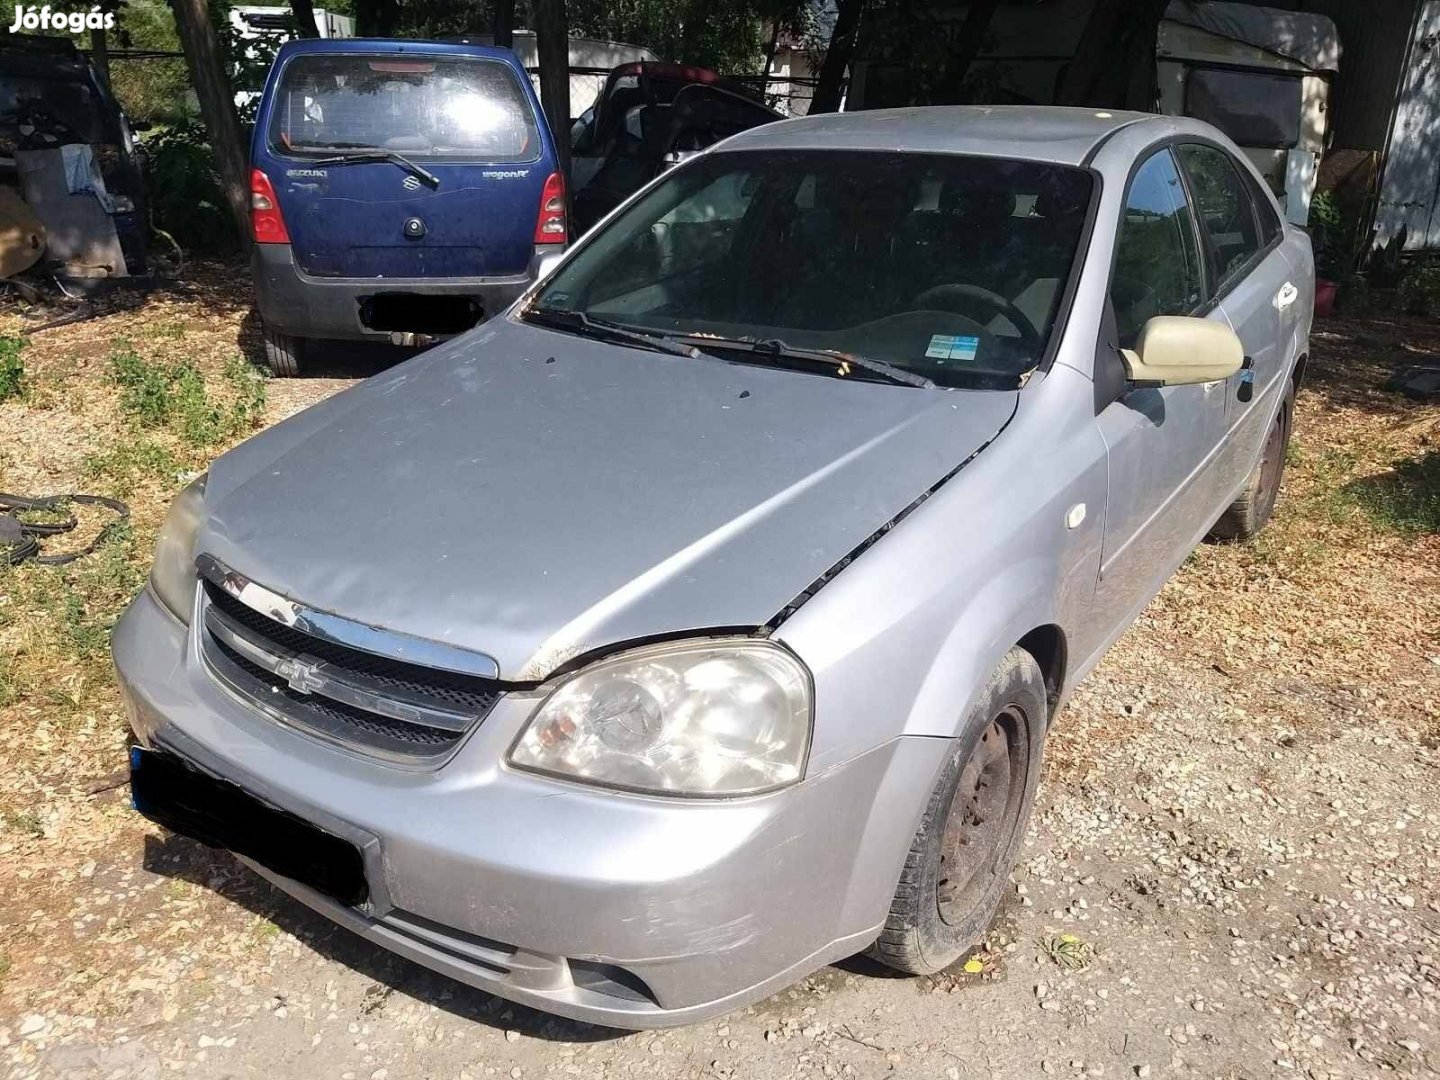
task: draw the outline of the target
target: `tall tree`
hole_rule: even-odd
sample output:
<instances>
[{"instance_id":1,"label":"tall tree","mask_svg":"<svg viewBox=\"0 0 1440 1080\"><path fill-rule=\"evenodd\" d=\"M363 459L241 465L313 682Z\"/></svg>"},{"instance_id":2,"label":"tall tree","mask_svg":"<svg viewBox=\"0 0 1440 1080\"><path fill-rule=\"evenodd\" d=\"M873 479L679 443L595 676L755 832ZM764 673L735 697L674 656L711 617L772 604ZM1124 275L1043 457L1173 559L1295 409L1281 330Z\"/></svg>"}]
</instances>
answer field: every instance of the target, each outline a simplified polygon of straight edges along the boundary
<instances>
[{"instance_id":1,"label":"tall tree","mask_svg":"<svg viewBox=\"0 0 1440 1080\"><path fill-rule=\"evenodd\" d=\"M313 5L313 0L290 0L290 5L298 36L302 38L318 38L320 35Z\"/></svg>"},{"instance_id":2,"label":"tall tree","mask_svg":"<svg viewBox=\"0 0 1440 1080\"><path fill-rule=\"evenodd\" d=\"M492 36L494 44L499 47L512 48L515 16L515 0L495 0L492 22Z\"/></svg>"},{"instance_id":3,"label":"tall tree","mask_svg":"<svg viewBox=\"0 0 1440 1080\"><path fill-rule=\"evenodd\" d=\"M1096 0L1084 28L1075 56L1063 74L1057 93L1057 104L1094 107L1146 109L1155 65L1154 52L1159 23L1167 6L1167 0Z\"/></svg>"},{"instance_id":4,"label":"tall tree","mask_svg":"<svg viewBox=\"0 0 1440 1080\"><path fill-rule=\"evenodd\" d=\"M983 45L984 38L1001 0L972 0L967 9L965 18L960 28L942 75L936 104L952 104L960 101L965 77Z\"/></svg>"},{"instance_id":5,"label":"tall tree","mask_svg":"<svg viewBox=\"0 0 1440 1080\"><path fill-rule=\"evenodd\" d=\"M242 246L248 246L250 233L247 158L235 109L233 94L224 64L217 32L211 17L208 0L172 0L181 46L208 133L221 188L236 224Z\"/></svg>"},{"instance_id":6,"label":"tall tree","mask_svg":"<svg viewBox=\"0 0 1440 1080\"><path fill-rule=\"evenodd\" d=\"M853 54L865 0L837 0L837 15L808 113L835 112L839 110L843 98L846 70Z\"/></svg>"},{"instance_id":7,"label":"tall tree","mask_svg":"<svg viewBox=\"0 0 1440 1080\"><path fill-rule=\"evenodd\" d=\"M554 137L562 173L569 178L569 140L570 112L569 89L569 44L565 0L531 0L531 15L535 31L542 105Z\"/></svg>"}]
</instances>

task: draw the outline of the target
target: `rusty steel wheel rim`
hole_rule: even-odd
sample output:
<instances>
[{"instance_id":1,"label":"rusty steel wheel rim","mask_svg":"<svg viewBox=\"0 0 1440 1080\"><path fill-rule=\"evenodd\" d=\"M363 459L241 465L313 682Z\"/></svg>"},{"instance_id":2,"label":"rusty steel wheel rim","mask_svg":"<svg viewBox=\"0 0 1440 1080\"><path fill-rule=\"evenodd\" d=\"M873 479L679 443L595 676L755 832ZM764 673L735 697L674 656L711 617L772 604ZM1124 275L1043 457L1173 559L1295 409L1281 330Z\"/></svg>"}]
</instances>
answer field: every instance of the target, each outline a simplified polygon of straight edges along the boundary
<instances>
[{"instance_id":1,"label":"rusty steel wheel rim","mask_svg":"<svg viewBox=\"0 0 1440 1080\"><path fill-rule=\"evenodd\" d=\"M1029 752L1027 727L1018 707L1011 706L999 714L981 734L963 765L942 838L936 901L940 917L947 925L958 926L971 915L990 886L997 863L1010 851L1020 826L1019 809L1024 797Z\"/></svg>"}]
</instances>

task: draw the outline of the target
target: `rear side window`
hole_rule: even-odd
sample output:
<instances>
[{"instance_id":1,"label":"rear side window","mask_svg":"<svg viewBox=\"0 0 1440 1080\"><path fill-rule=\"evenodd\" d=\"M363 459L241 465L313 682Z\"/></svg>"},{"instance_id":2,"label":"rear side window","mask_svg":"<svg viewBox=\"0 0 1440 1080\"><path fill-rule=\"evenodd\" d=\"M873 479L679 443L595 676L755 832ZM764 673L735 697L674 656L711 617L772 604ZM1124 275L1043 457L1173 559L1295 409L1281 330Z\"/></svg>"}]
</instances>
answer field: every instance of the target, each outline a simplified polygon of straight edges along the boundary
<instances>
[{"instance_id":1,"label":"rear side window","mask_svg":"<svg viewBox=\"0 0 1440 1080\"><path fill-rule=\"evenodd\" d=\"M1185 189L1170 150L1157 151L1138 168L1130 184L1118 238L1111 292L1121 347L1131 347L1148 318L1160 315L1188 315L1201 305L1204 294L1202 263Z\"/></svg>"},{"instance_id":2,"label":"rear side window","mask_svg":"<svg viewBox=\"0 0 1440 1080\"><path fill-rule=\"evenodd\" d=\"M389 150L422 159L451 159L494 163L534 161L539 157L540 143L535 116L511 68L500 62L481 58L392 56L347 53L299 55L287 63L275 93L269 136L272 151L293 156L316 157L376 149Z\"/></svg>"},{"instance_id":3,"label":"rear side window","mask_svg":"<svg viewBox=\"0 0 1440 1080\"><path fill-rule=\"evenodd\" d=\"M1178 149L1190 181L1201 220L1216 261L1215 273L1222 289L1245 269L1264 245L1260 238L1248 188L1228 155L1216 147L1200 144L1185 144Z\"/></svg>"}]
</instances>

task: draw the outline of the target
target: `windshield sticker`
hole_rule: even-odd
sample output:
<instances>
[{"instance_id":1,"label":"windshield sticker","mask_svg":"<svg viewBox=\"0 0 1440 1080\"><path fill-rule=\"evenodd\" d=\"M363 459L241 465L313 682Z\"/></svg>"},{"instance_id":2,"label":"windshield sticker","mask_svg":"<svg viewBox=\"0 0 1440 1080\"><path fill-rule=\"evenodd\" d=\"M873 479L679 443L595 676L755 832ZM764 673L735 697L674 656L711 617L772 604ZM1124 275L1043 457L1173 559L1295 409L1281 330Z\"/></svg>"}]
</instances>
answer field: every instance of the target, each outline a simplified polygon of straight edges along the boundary
<instances>
[{"instance_id":1,"label":"windshield sticker","mask_svg":"<svg viewBox=\"0 0 1440 1080\"><path fill-rule=\"evenodd\" d=\"M925 354L928 359L952 359L966 362L975 361L978 352L979 342L978 336L958 335L933 335Z\"/></svg>"}]
</instances>

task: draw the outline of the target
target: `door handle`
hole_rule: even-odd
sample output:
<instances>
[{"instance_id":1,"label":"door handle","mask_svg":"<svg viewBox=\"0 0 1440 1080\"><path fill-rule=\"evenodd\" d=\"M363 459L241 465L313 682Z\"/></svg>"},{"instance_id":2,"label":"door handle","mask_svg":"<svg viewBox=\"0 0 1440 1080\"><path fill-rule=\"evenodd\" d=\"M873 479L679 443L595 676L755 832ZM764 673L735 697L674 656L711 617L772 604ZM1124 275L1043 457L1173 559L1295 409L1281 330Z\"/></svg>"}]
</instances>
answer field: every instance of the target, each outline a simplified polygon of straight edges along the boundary
<instances>
[{"instance_id":1,"label":"door handle","mask_svg":"<svg viewBox=\"0 0 1440 1080\"><path fill-rule=\"evenodd\" d=\"M1299 294L1298 288L1292 283L1287 281L1274 296L1274 305L1277 310L1283 312L1294 303Z\"/></svg>"}]
</instances>

